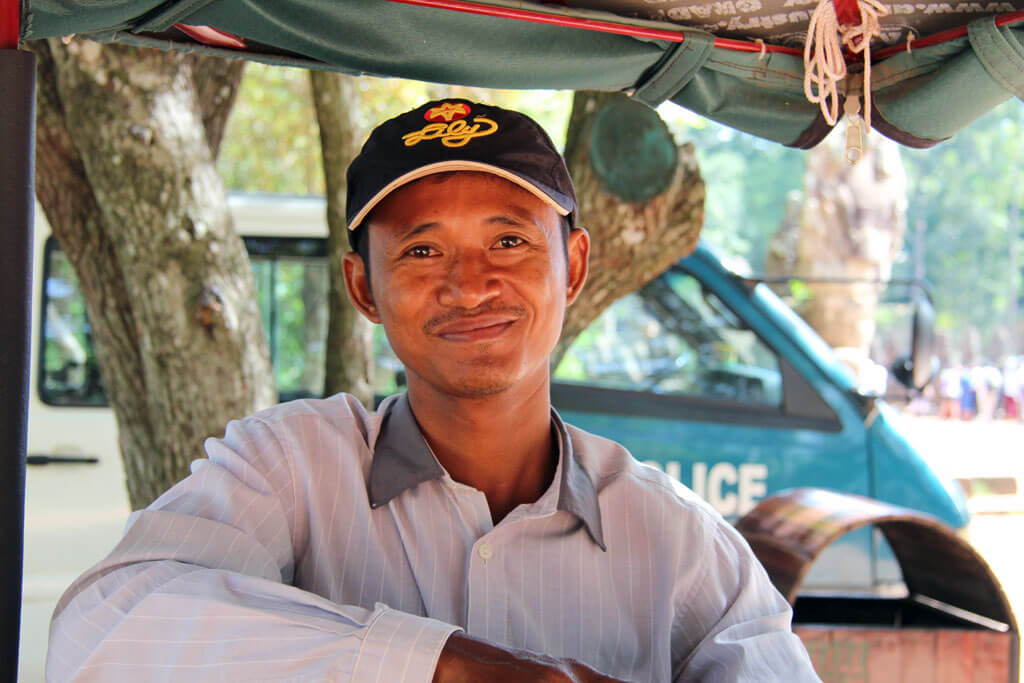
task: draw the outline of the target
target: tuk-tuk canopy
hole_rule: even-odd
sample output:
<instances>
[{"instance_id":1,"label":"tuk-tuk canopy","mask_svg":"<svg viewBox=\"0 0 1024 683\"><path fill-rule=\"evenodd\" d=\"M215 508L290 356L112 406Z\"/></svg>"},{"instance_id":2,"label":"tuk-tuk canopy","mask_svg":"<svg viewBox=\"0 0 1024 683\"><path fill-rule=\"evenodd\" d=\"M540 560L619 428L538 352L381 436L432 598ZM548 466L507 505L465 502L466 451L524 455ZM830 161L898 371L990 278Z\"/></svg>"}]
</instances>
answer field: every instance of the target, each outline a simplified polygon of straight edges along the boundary
<instances>
[{"instance_id":1,"label":"tuk-tuk canopy","mask_svg":"<svg viewBox=\"0 0 1024 683\"><path fill-rule=\"evenodd\" d=\"M0 289L8 302L0 308L0 328L11 331L0 342L0 432L7 437L0 458L0 544L7 552L0 579L0 680L16 678L20 597L30 280L27 276L32 218L34 58L13 48L19 41L67 36L252 59L275 64L484 87L623 91L652 106L669 100L722 124L794 147L813 147L844 115L856 123L860 111L878 131L905 144L922 148L938 143L1012 96L1024 99L1024 0L707 0L555 0L551 4L526 0L0 0L0 93L6 108L0 119L0 139L6 144L0 165L0 225L6 232L5 250L0 251Z\"/></svg>"},{"instance_id":2,"label":"tuk-tuk canopy","mask_svg":"<svg viewBox=\"0 0 1024 683\"><path fill-rule=\"evenodd\" d=\"M587 89L624 91L653 106L668 100L725 125L790 146L808 148L818 143L843 115L848 95L856 95L850 114L866 103L862 113L876 130L914 148L935 145L1010 97L1024 97L1024 0L988 1L932 0L884 4L877 0L568 0L553 4L513 0L22 0L21 38L25 40L72 35L99 40L236 56L270 63L492 88ZM804 51L810 25L819 56ZM809 69L813 77L805 91L805 75ZM844 31L845 43L836 42L835 34ZM807 99L817 93L826 105Z\"/></svg>"}]
</instances>

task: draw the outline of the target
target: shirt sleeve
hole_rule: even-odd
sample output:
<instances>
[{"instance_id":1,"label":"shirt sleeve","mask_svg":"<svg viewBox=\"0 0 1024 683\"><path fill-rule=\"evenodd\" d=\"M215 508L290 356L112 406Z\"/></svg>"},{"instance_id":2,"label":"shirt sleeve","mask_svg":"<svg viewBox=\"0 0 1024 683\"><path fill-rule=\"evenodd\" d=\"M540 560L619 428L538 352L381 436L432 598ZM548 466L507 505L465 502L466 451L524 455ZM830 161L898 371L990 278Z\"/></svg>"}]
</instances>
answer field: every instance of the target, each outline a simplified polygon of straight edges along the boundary
<instances>
[{"instance_id":1,"label":"shirt sleeve","mask_svg":"<svg viewBox=\"0 0 1024 683\"><path fill-rule=\"evenodd\" d=\"M802 642L792 631L792 609L771 583L766 572L738 531L723 520L717 520L707 538L708 551L704 578L676 592L677 614L682 615L673 638L683 642L697 643L674 672L673 680L679 683L683 681L721 682L750 681L820 682Z\"/></svg>"},{"instance_id":2,"label":"shirt sleeve","mask_svg":"<svg viewBox=\"0 0 1024 683\"><path fill-rule=\"evenodd\" d=\"M443 645L457 626L400 612L378 603L374 609L340 605L291 585L296 546L305 540L286 453L267 424L252 418L230 424L224 439L207 440L208 459L193 462L192 474L146 509L133 515L124 538L110 555L75 582L62 597L51 624L46 676L49 681L134 680L247 680L430 681Z\"/></svg>"}]
</instances>

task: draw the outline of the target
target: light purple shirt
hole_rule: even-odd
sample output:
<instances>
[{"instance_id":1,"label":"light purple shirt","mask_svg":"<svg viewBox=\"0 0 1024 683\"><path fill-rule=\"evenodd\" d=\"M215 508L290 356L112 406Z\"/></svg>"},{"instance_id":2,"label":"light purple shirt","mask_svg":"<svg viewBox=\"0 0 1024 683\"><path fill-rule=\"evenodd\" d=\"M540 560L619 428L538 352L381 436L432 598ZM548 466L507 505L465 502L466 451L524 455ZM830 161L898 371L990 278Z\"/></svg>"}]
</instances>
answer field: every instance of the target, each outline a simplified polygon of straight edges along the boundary
<instances>
[{"instance_id":1,"label":"light purple shirt","mask_svg":"<svg viewBox=\"0 0 1024 683\"><path fill-rule=\"evenodd\" d=\"M566 425L553 413L560 453L553 483L536 502L518 506L495 527L483 492L450 479L422 438L405 396L389 398L377 413L369 413L352 397L340 395L328 399L291 402L229 424L224 438L207 440L208 459L193 462L192 474L130 520L125 537L110 555L72 585L59 603L51 627L46 677L51 680L148 680L229 681L281 680L430 681L444 641L457 629L497 643L581 661L606 674L632 681L817 681L803 645L790 631L791 612L737 531L686 488L656 470L637 463L622 446Z\"/></svg>"}]
</instances>

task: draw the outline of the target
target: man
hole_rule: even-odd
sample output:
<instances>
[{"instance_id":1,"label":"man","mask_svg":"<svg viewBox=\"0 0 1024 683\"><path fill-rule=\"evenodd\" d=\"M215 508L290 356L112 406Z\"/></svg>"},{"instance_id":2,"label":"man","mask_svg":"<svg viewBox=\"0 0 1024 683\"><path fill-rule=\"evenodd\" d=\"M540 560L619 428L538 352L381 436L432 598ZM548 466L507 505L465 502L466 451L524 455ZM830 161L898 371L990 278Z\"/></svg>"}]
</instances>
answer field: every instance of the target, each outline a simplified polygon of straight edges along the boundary
<instances>
[{"instance_id":1,"label":"man","mask_svg":"<svg viewBox=\"0 0 1024 683\"><path fill-rule=\"evenodd\" d=\"M389 681L816 680L802 645L790 631L790 611L738 534L690 492L651 468L638 465L622 447L564 424L549 403L549 362L565 313L586 281L589 236L575 224L577 205L565 163L538 125L521 114L461 100L428 103L377 127L348 172L348 217L354 251L342 263L351 300L367 318L383 325L393 349L405 366L409 392L386 400L374 415L346 395L281 405L228 425L224 438L207 441L208 459L195 462L192 475L133 518L119 547L68 590L52 621L48 673L52 679L323 680Z\"/></svg>"}]
</instances>

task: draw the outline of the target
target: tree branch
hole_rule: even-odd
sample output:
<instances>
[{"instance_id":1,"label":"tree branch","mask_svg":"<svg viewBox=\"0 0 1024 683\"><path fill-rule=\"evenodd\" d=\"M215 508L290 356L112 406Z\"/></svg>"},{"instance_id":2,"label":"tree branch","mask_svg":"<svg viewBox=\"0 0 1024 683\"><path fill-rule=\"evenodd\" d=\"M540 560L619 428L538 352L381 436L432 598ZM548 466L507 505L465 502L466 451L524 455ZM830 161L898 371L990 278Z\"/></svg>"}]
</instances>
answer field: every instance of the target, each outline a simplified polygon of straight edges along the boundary
<instances>
[{"instance_id":1,"label":"tree branch","mask_svg":"<svg viewBox=\"0 0 1024 683\"><path fill-rule=\"evenodd\" d=\"M229 117L239 88L246 64L242 59L231 59L208 55L190 54L187 59L192 72L192 78L198 97L198 102L207 138L213 158L217 157Z\"/></svg>"},{"instance_id":2,"label":"tree branch","mask_svg":"<svg viewBox=\"0 0 1024 683\"><path fill-rule=\"evenodd\" d=\"M367 405L372 407L373 385L372 326L357 312L348 299L341 269L342 256L349 250L345 212L346 174L347 167L358 152L362 132L357 116L363 98L353 77L328 72L310 71L310 83L320 133L327 201L329 279L329 318L326 353L325 395L347 390Z\"/></svg>"},{"instance_id":3,"label":"tree branch","mask_svg":"<svg viewBox=\"0 0 1024 683\"><path fill-rule=\"evenodd\" d=\"M576 188L579 207L578 223L587 228L591 235L590 274L580 297L567 311L561 337L552 356L552 368L556 367L574 339L610 305L620 297L641 287L695 248L703 220L704 187L692 144L677 146L676 164L673 176L667 188L645 201L629 201L614 194L596 173L591 161L591 133L596 115L605 107L626 96L620 94L580 91L575 94L567 132L565 157Z\"/></svg>"}]
</instances>

